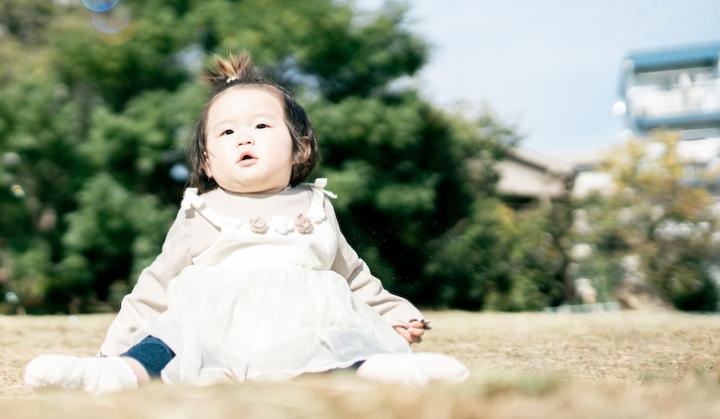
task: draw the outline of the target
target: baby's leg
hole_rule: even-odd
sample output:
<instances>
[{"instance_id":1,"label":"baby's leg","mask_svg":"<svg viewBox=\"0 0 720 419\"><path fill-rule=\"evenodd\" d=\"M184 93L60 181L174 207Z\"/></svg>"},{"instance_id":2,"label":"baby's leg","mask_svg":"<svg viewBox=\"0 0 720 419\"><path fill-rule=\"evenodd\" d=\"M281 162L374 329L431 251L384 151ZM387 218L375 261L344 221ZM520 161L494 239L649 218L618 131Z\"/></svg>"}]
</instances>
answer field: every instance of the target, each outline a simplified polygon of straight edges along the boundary
<instances>
[{"instance_id":1,"label":"baby's leg","mask_svg":"<svg viewBox=\"0 0 720 419\"><path fill-rule=\"evenodd\" d=\"M81 357L62 355L46 354L35 358L26 366L24 379L25 384L33 388L39 388L49 386L56 386L68 389L81 389L92 394L102 394L137 387L138 379L132 368L125 358L117 357Z\"/></svg>"},{"instance_id":2,"label":"baby's leg","mask_svg":"<svg viewBox=\"0 0 720 419\"><path fill-rule=\"evenodd\" d=\"M170 348L157 338L149 336L120 356L99 358L95 357L80 357L60 355L42 355L32 360L25 369L25 383L34 388L49 386L57 386L69 389L82 389L88 393L101 394L135 387L149 381L150 377L159 376L162 369L175 355Z\"/></svg>"},{"instance_id":3,"label":"baby's leg","mask_svg":"<svg viewBox=\"0 0 720 419\"><path fill-rule=\"evenodd\" d=\"M414 353L381 354L370 357L358 368L357 375L364 378L388 382L422 385L432 381L437 381L449 383L459 383L469 378L469 371L465 366L453 357L439 353L425 352Z\"/></svg>"}]
</instances>

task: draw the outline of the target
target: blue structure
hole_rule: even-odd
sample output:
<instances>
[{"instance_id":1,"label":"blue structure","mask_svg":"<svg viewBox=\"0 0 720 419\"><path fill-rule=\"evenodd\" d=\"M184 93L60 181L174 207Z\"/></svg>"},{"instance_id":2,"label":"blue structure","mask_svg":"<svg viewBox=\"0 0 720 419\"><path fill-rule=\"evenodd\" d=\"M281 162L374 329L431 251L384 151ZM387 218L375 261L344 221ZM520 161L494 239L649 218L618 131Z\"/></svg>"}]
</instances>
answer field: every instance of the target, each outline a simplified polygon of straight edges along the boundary
<instances>
[{"instance_id":1,"label":"blue structure","mask_svg":"<svg viewBox=\"0 0 720 419\"><path fill-rule=\"evenodd\" d=\"M680 131L682 139L690 140L720 136L720 42L709 44L631 53L623 60L620 87L620 113L624 113L627 119L627 125L638 135L644 135L654 129L668 129Z\"/></svg>"}]
</instances>

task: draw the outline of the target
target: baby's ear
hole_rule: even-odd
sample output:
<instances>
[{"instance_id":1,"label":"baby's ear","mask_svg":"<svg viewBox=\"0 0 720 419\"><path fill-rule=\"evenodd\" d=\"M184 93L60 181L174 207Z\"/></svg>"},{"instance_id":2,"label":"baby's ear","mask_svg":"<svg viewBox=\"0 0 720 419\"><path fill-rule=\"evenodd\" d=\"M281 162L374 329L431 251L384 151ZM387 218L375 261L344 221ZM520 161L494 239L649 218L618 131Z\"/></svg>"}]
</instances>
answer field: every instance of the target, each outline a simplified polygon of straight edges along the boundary
<instances>
[{"instance_id":1,"label":"baby's ear","mask_svg":"<svg viewBox=\"0 0 720 419\"><path fill-rule=\"evenodd\" d=\"M204 152L203 155L202 169L208 179L212 179L213 178L211 169L208 161L208 157L206 152Z\"/></svg>"},{"instance_id":2,"label":"baby's ear","mask_svg":"<svg viewBox=\"0 0 720 419\"><path fill-rule=\"evenodd\" d=\"M310 144L310 139L306 136L300 138L298 143L298 149L294 156L293 163L296 164L304 164L310 159L312 151Z\"/></svg>"}]
</instances>

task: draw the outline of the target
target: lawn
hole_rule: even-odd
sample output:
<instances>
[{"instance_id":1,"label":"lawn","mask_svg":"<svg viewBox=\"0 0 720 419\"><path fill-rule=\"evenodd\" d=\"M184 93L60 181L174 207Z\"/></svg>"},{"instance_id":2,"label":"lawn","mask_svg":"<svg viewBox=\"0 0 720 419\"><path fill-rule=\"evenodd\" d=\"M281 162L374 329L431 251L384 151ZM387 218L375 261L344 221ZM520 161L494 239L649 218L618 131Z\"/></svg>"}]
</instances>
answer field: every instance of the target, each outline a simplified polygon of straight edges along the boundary
<instances>
[{"instance_id":1,"label":"lawn","mask_svg":"<svg viewBox=\"0 0 720 419\"><path fill-rule=\"evenodd\" d=\"M55 389L34 394L22 385L22 368L32 357L46 352L94 355L112 316L104 315L21 317L0 316L0 410L3 418L120 418L273 417L442 418L517 418L538 417L573 418L720 418L720 389L718 365L720 358L720 317L715 315L692 315L669 312L648 313L630 312L579 314L527 313L510 314L445 311L426 313L434 328L415 350L444 352L459 358L473 371L469 381L459 386L430 385L425 387L386 385L364 381L346 373L307 377L280 383L253 383L192 388L154 383L141 389L98 397Z\"/></svg>"}]
</instances>

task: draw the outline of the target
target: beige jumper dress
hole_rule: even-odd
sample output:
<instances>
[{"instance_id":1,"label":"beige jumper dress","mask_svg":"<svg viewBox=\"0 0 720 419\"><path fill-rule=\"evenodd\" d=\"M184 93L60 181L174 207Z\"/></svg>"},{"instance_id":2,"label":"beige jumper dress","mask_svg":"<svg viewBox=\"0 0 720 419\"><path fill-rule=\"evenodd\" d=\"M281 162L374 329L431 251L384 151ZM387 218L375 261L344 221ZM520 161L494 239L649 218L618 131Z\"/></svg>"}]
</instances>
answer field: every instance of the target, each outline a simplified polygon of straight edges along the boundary
<instances>
[{"instance_id":1,"label":"beige jumper dress","mask_svg":"<svg viewBox=\"0 0 720 419\"><path fill-rule=\"evenodd\" d=\"M308 211L294 219L278 215L269 219L262 214L248 220L221 217L206 205L194 189L187 189L182 205L189 211L195 211L220 229L220 236L212 245L193 259L193 263L170 281L168 288L168 309L149 324L145 332L163 340L177 355L162 372L163 381L175 383L203 384L226 380L243 380L288 378L307 372L317 372L346 367L374 355L384 353L411 353L409 345L390 325L366 304L353 295L344 277L331 270L337 247L337 237L325 215L324 198L335 195L324 189L326 179L319 179L312 185L313 193Z\"/></svg>"}]
</instances>

